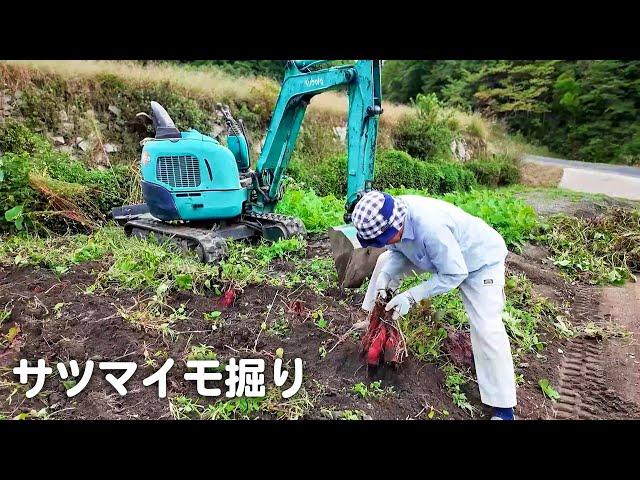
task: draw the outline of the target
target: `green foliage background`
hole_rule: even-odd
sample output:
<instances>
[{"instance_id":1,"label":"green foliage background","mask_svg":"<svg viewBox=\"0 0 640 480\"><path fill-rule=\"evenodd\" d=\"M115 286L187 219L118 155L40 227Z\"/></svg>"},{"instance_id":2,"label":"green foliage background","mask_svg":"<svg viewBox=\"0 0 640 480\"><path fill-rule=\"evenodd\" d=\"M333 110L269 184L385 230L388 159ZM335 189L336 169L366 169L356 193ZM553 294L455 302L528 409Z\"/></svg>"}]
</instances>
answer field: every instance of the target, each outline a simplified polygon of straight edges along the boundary
<instances>
[{"instance_id":1,"label":"green foliage background","mask_svg":"<svg viewBox=\"0 0 640 480\"><path fill-rule=\"evenodd\" d=\"M385 99L398 102L408 102L421 93L434 93L449 105L475 111L504 120L513 132L519 132L527 138L541 143L553 151L577 160L634 164L640 163L640 61L598 60L563 61L558 60L522 61L491 60L487 61L455 61L451 60L423 61L391 60L386 62L382 71Z\"/></svg>"}]
</instances>

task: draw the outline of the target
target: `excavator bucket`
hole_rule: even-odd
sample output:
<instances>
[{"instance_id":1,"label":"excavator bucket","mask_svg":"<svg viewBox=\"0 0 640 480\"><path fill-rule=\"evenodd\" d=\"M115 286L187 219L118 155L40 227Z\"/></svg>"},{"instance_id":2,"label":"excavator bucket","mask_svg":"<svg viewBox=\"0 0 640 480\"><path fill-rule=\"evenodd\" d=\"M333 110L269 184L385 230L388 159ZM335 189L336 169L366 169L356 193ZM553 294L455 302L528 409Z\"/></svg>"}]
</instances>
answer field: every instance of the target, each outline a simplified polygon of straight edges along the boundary
<instances>
[{"instance_id":1,"label":"excavator bucket","mask_svg":"<svg viewBox=\"0 0 640 480\"><path fill-rule=\"evenodd\" d=\"M385 251L385 248L362 247L359 242L356 236L356 228L352 225L349 224L331 228L328 233L331 244L332 252L338 276L338 284L345 288L359 288L371 275L375 267L378 258L381 253Z\"/></svg>"}]
</instances>

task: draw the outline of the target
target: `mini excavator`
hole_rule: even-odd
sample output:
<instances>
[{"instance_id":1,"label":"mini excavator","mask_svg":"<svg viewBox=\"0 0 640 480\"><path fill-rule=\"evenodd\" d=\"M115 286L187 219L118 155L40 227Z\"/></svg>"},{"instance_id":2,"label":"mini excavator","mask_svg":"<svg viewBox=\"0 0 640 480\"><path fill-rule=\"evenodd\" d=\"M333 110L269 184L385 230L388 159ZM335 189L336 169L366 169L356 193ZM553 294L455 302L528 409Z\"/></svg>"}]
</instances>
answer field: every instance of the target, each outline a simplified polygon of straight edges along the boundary
<instances>
[{"instance_id":1,"label":"mini excavator","mask_svg":"<svg viewBox=\"0 0 640 480\"><path fill-rule=\"evenodd\" d=\"M239 240L260 237L273 241L299 235L306 235L304 224L297 218L274 213L277 204L283 197L283 182L307 107L314 96L330 90L346 89L348 98L347 143L347 192L345 208L345 225L333 228L329 232L339 283L344 287L359 287L372 272L378 256L384 249L360 248L350 215L359 198L372 187L379 116L382 112L380 77L381 62L376 60L357 61L352 65L332 65L328 60L289 60L286 65L284 77L262 150L253 169L247 135L242 120L236 121L226 106L219 106L227 128L226 146L215 139L195 130L179 131L166 110L156 102L151 102L151 115L140 113L153 122L156 137L144 139L140 162L141 186L145 203L114 208L111 214L127 234L144 238L154 234L160 241L169 240L184 249L195 250L200 260L208 263L220 261L227 252L227 239Z\"/></svg>"}]
</instances>

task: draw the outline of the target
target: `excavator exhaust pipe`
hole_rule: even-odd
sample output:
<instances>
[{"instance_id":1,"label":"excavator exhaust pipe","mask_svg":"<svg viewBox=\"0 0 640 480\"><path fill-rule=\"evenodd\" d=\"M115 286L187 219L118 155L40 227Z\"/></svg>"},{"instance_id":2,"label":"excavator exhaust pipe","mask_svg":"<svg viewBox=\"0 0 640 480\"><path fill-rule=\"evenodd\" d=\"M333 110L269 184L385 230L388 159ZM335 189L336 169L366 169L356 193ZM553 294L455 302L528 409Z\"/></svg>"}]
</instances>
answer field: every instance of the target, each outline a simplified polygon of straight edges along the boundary
<instances>
[{"instance_id":1,"label":"excavator exhaust pipe","mask_svg":"<svg viewBox=\"0 0 640 480\"><path fill-rule=\"evenodd\" d=\"M331 228L328 233L330 241L335 265L338 275L338 284L344 288L358 288L371 276L375 267L379 255L385 251L385 248L362 247L356 237L356 228L352 225L344 225Z\"/></svg>"}]
</instances>

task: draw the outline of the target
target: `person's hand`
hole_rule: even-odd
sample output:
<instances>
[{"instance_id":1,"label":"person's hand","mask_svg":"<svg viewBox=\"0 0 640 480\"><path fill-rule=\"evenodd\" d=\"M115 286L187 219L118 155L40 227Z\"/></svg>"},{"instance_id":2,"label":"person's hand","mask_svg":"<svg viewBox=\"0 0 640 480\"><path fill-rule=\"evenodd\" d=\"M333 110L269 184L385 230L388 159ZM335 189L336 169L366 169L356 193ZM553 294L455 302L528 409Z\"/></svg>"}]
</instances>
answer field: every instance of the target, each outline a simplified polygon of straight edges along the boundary
<instances>
[{"instance_id":1,"label":"person's hand","mask_svg":"<svg viewBox=\"0 0 640 480\"><path fill-rule=\"evenodd\" d=\"M377 277L375 288L378 296L383 299L387 299L387 290L392 280L391 276L385 272L381 272Z\"/></svg>"},{"instance_id":2,"label":"person's hand","mask_svg":"<svg viewBox=\"0 0 640 480\"><path fill-rule=\"evenodd\" d=\"M393 319L395 320L402 316L406 315L415 301L410 292L407 291L395 296L388 302L386 307L386 311L394 310L393 313Z\"/></svg>"}]
</instances>

